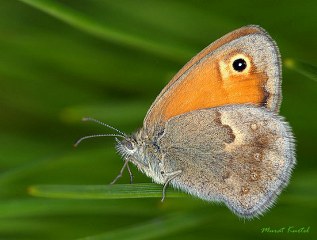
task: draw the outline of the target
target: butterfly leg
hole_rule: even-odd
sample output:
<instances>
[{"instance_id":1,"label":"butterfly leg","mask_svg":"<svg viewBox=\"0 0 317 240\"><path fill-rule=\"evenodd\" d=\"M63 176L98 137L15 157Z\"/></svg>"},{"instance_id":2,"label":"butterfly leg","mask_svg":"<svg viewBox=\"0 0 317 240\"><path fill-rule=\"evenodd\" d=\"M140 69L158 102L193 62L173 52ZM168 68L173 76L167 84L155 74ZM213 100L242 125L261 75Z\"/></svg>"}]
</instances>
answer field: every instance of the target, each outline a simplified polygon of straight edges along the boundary
<instances>
[{"instance_id":1,"label":"butterfly leg","mask_svg":"<svg viewBox=\"0 0 317 240\"><path fill-rule=\"evenodd\" d=\"M110 184L114 184L118 179L122 177L123 172L126 167L128 167L129 174L131 171L129 171L128 163L129 161L130 160L126 159L122 168L119 173L116 177ZM130 181L131 179L131 173L130 175Z\"/></svg>"},{"instance_id":2,"label":"butterfly leg","mask_svg":"<svg viewBox=\"0 0 317 240\"><path fill-rule=\"evenodd\" d=\"M171 180L172 180L182 173L182 172L183 171L179 170L174 172L168 173L163 174L167 177L163 187L162 196L161 202L163 202L165 198L166 192L167 187Z\"/></svg>"},{"instance_id":3,"label":"butterfly leg","mask_svg":"<svg viewBox=\"0 0 317 240\"><path fill-rule=\"evenodd\" d=\"M132 184L134 179L134 176L130 168L128 162L127 164L127 169L129 173L130 179L130 184Z\"/></svg>"}]
</instances>

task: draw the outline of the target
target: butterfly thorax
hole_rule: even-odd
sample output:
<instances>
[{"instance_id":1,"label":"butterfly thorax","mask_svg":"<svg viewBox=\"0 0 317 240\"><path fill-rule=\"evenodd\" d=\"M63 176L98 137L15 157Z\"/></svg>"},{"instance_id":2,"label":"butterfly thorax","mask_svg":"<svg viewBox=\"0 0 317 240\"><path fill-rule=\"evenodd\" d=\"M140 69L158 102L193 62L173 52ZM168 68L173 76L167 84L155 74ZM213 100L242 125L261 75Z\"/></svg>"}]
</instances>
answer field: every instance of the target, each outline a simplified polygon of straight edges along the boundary
<instances>
[{"instance_id":1,"label":"butterfly thorax","mask_svg":"<svg viewBox=\"0 0 317 240\"><path fill-rule=\"evenodd\" d=\"M142 129L118 142L116 148L118 152L123 158L125 160L127 160L137 166L137 168L158 183L165 183L161 173L160 166L161 153L160 149L157 145L153 139L149 138L145 132L142 127Z\"/></svg>"}]
</instances>

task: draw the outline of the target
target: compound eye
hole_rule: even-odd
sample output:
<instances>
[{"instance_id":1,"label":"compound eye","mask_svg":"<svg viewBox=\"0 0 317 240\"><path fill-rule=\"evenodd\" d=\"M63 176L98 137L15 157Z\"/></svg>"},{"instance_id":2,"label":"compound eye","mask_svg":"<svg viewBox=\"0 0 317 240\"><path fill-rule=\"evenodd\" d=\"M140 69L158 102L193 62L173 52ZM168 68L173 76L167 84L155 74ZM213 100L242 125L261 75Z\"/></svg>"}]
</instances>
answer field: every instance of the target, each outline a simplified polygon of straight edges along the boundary
<instances>
[{"instance_id":1,"label":"compound eye","mask_svg":"<svg viewBox=\"0 0 317 240\"><path fill-rule=\"evenodd\" d=\"M133 149L134 151L134 146L132 142L129 140L125 139L121 142L123 146L124 145L127 149L132 151Z\"/></svg>"},{"instance_id":2,"label":"compound eye","mask_svg":"<svg viewBox=\"0 0 317 240\"><path fill-rule=\"evenodd\" d=\"M129 150L133 150L134 148L133 144L131 142L127 141L126 144L126 146Z\"/></svg>"}]
</instances>

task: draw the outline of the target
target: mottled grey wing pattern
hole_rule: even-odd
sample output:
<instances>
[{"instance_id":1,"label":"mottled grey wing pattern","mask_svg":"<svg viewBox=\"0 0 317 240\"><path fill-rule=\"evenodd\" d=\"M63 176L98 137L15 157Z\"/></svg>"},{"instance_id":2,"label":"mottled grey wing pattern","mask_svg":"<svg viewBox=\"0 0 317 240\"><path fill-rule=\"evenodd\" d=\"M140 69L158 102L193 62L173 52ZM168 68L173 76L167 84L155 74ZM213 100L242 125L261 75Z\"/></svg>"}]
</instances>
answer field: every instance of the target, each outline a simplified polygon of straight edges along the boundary
<instances>
[{"instance_id":1,"label":"mottled grey wing pattern","mask_svg":"<svg viewBox=\"0 0 317 240\"><path fill-rule=\"evenodd\" d=\"M243 217L253 217L262 213L271 206L278 195L287 184L293 167L295 163L293 137L289 125L280 117L264 108L255 107L248 105L234 105L223 107L197 110L174 117L165 124L165 131L158 143L162 152L162 170L166 172L182 170L181 174L170 182L173 186L206 200L223 202L237 214Z\"/></svg>"}]
</instances>

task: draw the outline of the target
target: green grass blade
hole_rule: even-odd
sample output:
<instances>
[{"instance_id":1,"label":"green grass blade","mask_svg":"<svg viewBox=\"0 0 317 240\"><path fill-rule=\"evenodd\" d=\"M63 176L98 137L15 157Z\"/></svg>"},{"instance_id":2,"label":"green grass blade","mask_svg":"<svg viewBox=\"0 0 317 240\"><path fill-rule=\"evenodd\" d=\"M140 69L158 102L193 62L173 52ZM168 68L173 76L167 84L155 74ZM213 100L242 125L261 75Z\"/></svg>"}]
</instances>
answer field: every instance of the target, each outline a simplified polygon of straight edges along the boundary
<instances>
[{"instance_id":1,"label":"green grass blade","mask_svg":"<svg viewBox=\"0 0 317 240\"><path fill-rule=\"evenodd\" d=\"M37 185L29 187L29 193L33 196L52 198L81 199L113 199L136 198L162 198L162 186L156 184L148 183L142 183L140 184L125 184L103 185ZM180 192L173 191L172 189L168 189L166 193L166 197L181 197L186 195Z\"/></svg>"},{"instance_id":2,"label":"green grass blade","mask_svg":"<svg viewBox=\"0 0 317 240\"><path fill-rule=\"evenodd\" d=\"M80 240L93 240L114 239L137 240L157 238L166 236L173 233L178 232L182 230L186 230L193 227L198 226L207 218L206 214L196 213L189 213L171 214L165 217L158 218L150 221L129 227L122 228L102 234L94 236L89 236Z\"/></svg>"},{"instance_id":3,"label":"green grass blade","mask_svg":"<svg viewBox=\"0 0 317 240\"><path fill-rule=\"evenodd\" d=\"M0 213L1 211L0 219L17 218L22 218L38 216L49 216L59 214L59 215L86 214L106 214L119 214L143 216L152 215L161 210L159 208L155 208L151 205L139 204L140 199L134 201L130 200L129 207L125 207L124 203L109 199L106 205L104 201L94 200L84 200L62 199L31 198L20 198L0 201Z\"/></svg>"},{"instance_id":4,"label":"green grass blade","mask_svg":"<svg viewBox=\"0 0 317 240\"><path fill-rule=\"evenodd\" d=\"M128 34L118 29L114 29L109 26L104 25L81 13L56 2L48 0L44 1L38 0L19 0L50 15L68 24L85 32L105 40L125 45L143 50L152 53L169 58L169 59L183 62L183 60L191 56L192 54L191 50L177 49L174 47L165 46L152 40L146 39L141 37Z\"/></svg>"}]
</instances>

